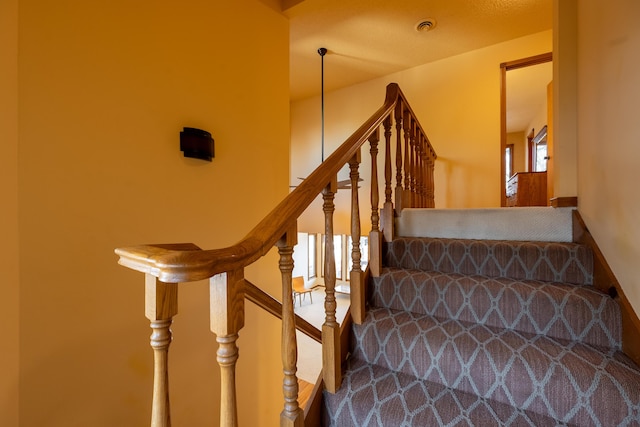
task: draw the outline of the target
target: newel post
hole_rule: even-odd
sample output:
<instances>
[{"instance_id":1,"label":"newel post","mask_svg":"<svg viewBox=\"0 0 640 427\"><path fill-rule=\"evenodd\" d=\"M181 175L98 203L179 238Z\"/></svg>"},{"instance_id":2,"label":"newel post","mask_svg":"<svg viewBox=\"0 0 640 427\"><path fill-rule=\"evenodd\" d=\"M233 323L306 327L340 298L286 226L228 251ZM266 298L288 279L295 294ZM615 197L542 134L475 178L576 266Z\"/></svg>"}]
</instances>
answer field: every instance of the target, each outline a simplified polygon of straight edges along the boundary
<instances>
[{"instance_id":1,"label":"newel post","mask_svg":"<svg viewBox=\"0 0 640 427\"><path fill-rule=\"evenodd\" d=\"M154 378L151 427L171 427L168 381L168 354L169 346L172 340L172 334L170 328L173 318L177 313L177 292L178 284L161 282L154 276L146 273L145 280L145 315L150 321L152 332L150 343L154 351Z\"/></svg>"},{"instance_id":2,"label":"newel post","mask_svg":"<svg viewBox=\"0 0 640 427\"><path fill-rule=\"evenodd\" d=\"M217 353L217 360L220 367L221 377L220 427L238 427L235 375L235 369L238 356L238 348L236 344L239 331L244 325L244 274L242 269L214 275L210 280L210 323L211 331L216 334L219 347Z\"/></svg>"}]
</instances>

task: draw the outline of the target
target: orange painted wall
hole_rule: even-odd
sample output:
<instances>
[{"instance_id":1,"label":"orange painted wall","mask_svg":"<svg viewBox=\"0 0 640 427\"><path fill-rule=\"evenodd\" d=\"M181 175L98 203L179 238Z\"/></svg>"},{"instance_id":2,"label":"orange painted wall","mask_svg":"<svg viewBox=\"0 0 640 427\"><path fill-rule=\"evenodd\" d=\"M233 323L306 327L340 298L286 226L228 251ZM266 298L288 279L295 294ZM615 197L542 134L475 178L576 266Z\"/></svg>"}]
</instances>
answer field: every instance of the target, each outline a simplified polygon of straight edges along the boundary
<instances>
[{"instance_id":1,"label":"orange painted wall","mask_svg":"<svg viewBox=\"0 0 640 427\"><path fill-rule=\"evenodd\" d=\"M411 104L439 157L435 166L435 192L436 206L442 208L496 207L500 205L500 63L551 51L552 31L546 31L420 66L326 94L325 99L325 138L326 152L330 153L364 122L383 103L386 84L393 82L398 83ZM320 98L316 97L292 102L292 163L291 182L295 183L298 177L305 177L320 161ZM325 79L331 79L331 55L325 58ZM366 162L370 161L368 155L363 154L362 174L368 173ZM348 231L348 214L338 226ZM361 211L368 205L361 200ZM361 194L366 195L368 190L363 186ZM298 227L305 232L304 222Z\"/></svg>"},{"instance_id":2,"label":"orange painted wall","mask_svg":"<svg viewBox=\"0 0 640 427\"><path fill-rule=\"evenodd\" d=\"M638 261L640 254L640 195L637 184L640 165L640 129L637 124L638 112L640 108L640 77L637 72L640 62L640 30L636 22L640 16L640 3L630 0L613 0L605 5L595 1L577 2L577 34L578 45L577 58L577 81L578 201L581 214L637 313L640 313L640 282L638 278ZM594 25L602 28L601 32L593 32Z\"/></svg>"},{"instance_id":3,"label":"orange painted wall","mask_svg":"<svg viewBox=\"0 0 640 427\"><path fill-rule=\"evenodd\" d=\"M19 420L19 397L18 392L19 370L19 302L19 268L18 175L17 161L18 157L18 116L17 112L18 98L17 84L18 80L18 29L17 24L18 0L3 0L0 4L0 151L0 201L0 312L3 318L3 331L0 343L0 425L8 427L17 427Z\"/></svg>"},{"instance_id":4,"label":"orange painted wall","mask_svg":"<svg viewBox=\"0 0 640 427\"><path fill-rule=\"evenodd\" d=\"M242 0L224 3L201 0L138 2L115 0L107 2L19 0L19 94L18 163L20 274L20 426L119 426L148 425L152 377L148 321L144 318L143 275L119 266L113 248L136 244L166 242L193 242L206 249L235 243L287 193L289 132L288 71L288 21L258 0ZM218 418L218 369L215 360L215 336L209 332L207 285L203 282L181 286L179 313L174 322L175 337L170 358L174 425L214 425ZM279 323L247 305L247 327L241 332L239 374L241 424L272 426L282 407ZM179 131L185 126L204 128L214 134L216 153L212 163L184 158L179 150ZM272 291L278 263L269 255L270 263L249 270L246 277Z\"/></svg>"}]
</instances>

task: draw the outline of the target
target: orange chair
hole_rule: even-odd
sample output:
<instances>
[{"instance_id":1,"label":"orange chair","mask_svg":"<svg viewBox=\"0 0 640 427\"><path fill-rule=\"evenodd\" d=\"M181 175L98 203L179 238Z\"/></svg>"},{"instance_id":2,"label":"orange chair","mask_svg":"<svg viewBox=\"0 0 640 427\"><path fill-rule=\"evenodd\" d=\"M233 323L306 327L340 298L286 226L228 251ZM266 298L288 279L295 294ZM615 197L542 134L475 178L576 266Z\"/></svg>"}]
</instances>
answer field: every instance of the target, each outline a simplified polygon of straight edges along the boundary
<instances>
[{"instance_id":1,"label":"orange chair","mask_svg":"<svg viewBox=\"0 0 640 427\"><path fill-rule=\"evenodd\" d=\"M302 299L307 293L309 294L311 303L313 303L312 298L312 289L305 288L304 283L304 279L302 276L292 277L292 283L293 293L294 305L295 307L295 300L297 295L301 306L302 304Z\"/></svg>"}]
</instances>

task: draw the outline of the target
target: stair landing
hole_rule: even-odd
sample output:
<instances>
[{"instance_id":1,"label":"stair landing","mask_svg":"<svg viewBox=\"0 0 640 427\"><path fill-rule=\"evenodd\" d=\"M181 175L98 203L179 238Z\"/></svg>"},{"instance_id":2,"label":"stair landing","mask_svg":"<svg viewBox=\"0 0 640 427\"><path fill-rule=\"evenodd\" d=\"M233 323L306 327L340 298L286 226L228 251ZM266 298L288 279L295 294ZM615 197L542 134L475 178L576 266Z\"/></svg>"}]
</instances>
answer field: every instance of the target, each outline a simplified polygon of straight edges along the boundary
<instances>
[{"instance_id":1,"label":"stair landing","mask_svg":"<svg viewBox=\"0 0 640 427\"><path fill-rule=\"evenodd\" d=\"M572 213L575 208L529 207L512 207L510 208L457 209L428 209L410 208L402 210L401 214L396 220L396 235L406 237L430 237L464 239L509 240L558 242L569 242L573 241L572 230Z\"/></svg>"}]
</instances>

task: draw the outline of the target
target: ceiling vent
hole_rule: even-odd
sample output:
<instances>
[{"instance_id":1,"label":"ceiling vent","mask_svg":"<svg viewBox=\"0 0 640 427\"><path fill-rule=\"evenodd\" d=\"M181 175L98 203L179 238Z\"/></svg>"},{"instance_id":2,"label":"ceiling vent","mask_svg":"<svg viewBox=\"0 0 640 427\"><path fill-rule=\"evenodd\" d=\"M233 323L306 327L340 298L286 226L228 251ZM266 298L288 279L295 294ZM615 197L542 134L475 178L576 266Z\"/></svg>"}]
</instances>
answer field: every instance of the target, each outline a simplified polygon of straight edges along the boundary
<instances>
[{"instance_id":1,"label":"ceiling vent","mask_svg":"<svg viewBox=\"0 0 640 427\"><path fill-rule=\"evenodd\" d=\"M421 32L425 32L431 30L436 27L436 23L435 19L429 18L428 19L424 19L419 21L415 26L416 31Z\"/></svg>"}]
</instances>

